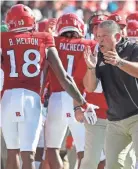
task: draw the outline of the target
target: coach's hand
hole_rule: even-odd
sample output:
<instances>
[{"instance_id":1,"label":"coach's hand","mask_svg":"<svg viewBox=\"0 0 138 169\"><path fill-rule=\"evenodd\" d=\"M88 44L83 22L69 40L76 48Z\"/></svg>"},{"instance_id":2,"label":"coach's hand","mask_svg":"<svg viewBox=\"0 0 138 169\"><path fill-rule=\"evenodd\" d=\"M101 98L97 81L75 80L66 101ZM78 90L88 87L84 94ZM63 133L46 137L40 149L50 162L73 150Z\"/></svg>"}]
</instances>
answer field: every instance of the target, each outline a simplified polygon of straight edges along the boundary
<instances>
[{"instance_id":1,"label":"coach's hand","mask_svg":"<svg viewBox=\"0 0 138 169\"><path fill-rule=\"evenodd\" d=\"M94 69L96 67L97 61L97 55L95 54L96 55L92 54L92 52L90 46L87 46L85 49L84 53L84 57L86 64L89 69Z\"/></svg>"},{"instance_id":2,"label":"coach's hand","mask_svg":"<svg viewBox=\"0 0 138 169\"><path fill-rule=\"evenodd\" d=\"M104 52L104 56L105 62L114 66L118 65L118 63L119 63L121 59L116 51L109 51L105 53Z\"/></svg>"}]
</instances>

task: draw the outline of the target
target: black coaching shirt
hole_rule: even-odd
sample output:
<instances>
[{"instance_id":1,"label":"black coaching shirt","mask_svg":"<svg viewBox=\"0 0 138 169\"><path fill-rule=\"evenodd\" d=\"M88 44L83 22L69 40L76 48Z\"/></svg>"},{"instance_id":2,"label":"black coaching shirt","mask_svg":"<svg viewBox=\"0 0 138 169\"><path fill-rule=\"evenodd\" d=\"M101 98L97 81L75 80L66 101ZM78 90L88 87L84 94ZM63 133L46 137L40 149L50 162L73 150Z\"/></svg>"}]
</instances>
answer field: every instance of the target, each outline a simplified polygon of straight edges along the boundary
<instances>
[{"instance_id":1,"label":"black coaching shirt","mask_svg":"<svg viewBox=\"0 0 138 169\"><path fill-rule=\"evenodd\" d=\"M132 116L138 114L138 78L133 77L123 71L117 67L109 64L104 63L104 61L103 56L101 52L98 52L98 61L96 69L97 78L101 80L104 93L104 94L106 98L109 109L107 113L108 120L113 121L123 120L124 119ZM130 43L127 39L122 39L122 40L117 46L117 51L120 57L123 59L134 62L138 62L138 44L134 44Z\"/></svg>"}]
</instances>

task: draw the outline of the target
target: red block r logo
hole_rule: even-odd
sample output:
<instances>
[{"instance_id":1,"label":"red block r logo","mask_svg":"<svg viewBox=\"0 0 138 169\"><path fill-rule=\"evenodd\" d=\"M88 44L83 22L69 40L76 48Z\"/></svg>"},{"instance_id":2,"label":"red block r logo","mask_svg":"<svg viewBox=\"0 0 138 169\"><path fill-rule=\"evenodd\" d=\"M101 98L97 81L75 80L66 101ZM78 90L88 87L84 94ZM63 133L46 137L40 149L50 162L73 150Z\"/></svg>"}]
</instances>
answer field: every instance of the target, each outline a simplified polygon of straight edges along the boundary
<instances>
[{"instance_id":1,"label":"red block r logo","mask_svg":"<svg viewBox=\"0 0 138 169\"><path fill-rule=\"evenodd\" d=\"M70 113L66 113L67 117L71 117L71 114Z\"/></svg>"},{"instance_id":2,"label":"red block r logo","mask_svg":"<svg viewBox=\"0 0 138 169\"><path fill-rule=\"evenodd\" d=\"M19 116L17 117L21 116L20 112L16 112L16 116Z\"/></svg>"}]
</instances>

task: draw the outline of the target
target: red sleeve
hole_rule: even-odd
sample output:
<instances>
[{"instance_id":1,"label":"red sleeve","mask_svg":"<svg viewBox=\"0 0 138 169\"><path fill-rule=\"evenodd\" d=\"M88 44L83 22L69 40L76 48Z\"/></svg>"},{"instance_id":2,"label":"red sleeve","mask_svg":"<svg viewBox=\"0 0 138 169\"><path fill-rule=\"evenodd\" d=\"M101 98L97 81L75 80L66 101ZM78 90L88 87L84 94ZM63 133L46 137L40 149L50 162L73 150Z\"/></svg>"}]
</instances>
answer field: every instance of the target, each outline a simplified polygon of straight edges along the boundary
<instances>
[{"instance_id":1,"label":"red sleeve","mask_svg":"<svg viewBox=\"0 0 138 169\"><path fill-rule=\"evenodd\" d=\"M92 53L93 53L97 44L97 42L95 41L91 41L91 44L90 45Z\"/></svg>"},{"instance_id":2,"label":"red sleeve","mask_svg":"<svg viewBox=\"0 0 138 169\"><path fill-rule=\"evenodd\" d=\"M84 91L84 88L83 81L78 79L74 79L77 86L81 94L83 95Z\"/></svg>"},{"instance_id":3,"label":"red sleeve","mask_svg":"<svg viewBox=\"0 0 138 169\"><path fill-rule=\"evenodd\" d=\"M85 75L87 70L87 66L84 58L84 55L79 62L78 66L74 74L74 78L77 78L79 80L83 80L83 79ZM86 45L89 45L91 48L92 54L94 51L95 47L97 43L96 41L90 41L89 44Z\"/></svg>"},{"instance_id":4,"label":"red sleeve","mask_svg":"<svg viewBox=\"0 0 138 169\"><path fill-rule=\"evenodd\" d=\"M87 66L85 62L84 57L82 57L81 60L80 60L78 65L74 73L74 78L79 80L82 81L85 75L87 70Z\"/></svg>"}]
</instances>

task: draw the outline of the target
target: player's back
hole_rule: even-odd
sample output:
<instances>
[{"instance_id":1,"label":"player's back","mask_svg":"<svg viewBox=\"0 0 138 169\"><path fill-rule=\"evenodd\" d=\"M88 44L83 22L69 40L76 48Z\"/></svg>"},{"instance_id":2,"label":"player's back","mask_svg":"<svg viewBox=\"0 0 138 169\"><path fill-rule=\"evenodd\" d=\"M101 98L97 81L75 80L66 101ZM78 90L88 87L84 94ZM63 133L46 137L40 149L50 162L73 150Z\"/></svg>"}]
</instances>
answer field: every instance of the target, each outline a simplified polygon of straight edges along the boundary
<instances>
[{"instance_id":1,"label":"player's back","mask_svg":"<svg viewBox=\"0 0 138 169\"><path fill-rule=\"evenodd\" d=\"M5 81L4 85L4 89L21 88L23 88L31 90L36 92L39 93L40 87L41 69L42 71L44 61L46 56L45 51L46 48L54 46L54 42L52 37L47 33L34 32L34 33L29 32L25 33L5 32L3 33L2 34L1 42L2 54L2 67L4 71Z\"/></svg>"},{"instance_id":2,"label":"player's back","mask_svg":"<svg viewBox=\"0 0 138 169\"><path fill-rule=\"evenodd\" d=\"M74 39L63 37L55 37L55 44L58 51L59 56L65 69L69 75L73 77L75 81L79 78L81 80L82 80L85 73L84 70L86 70L86 65L84 59L84 50L86 46L91 46L91 48L94 48L95 44L93 41L80 38ZM64 90L61 86L59 82L54 74L54 73L50 67L49 72L49 74L50 88L52 92L57 92L64 91Z\"/></svg>"}]
</instances>

